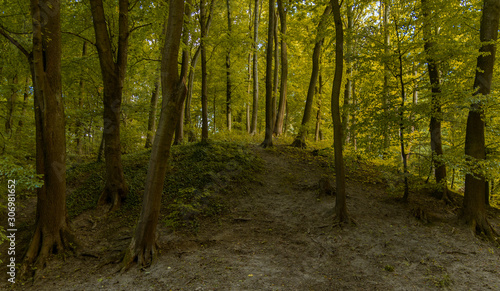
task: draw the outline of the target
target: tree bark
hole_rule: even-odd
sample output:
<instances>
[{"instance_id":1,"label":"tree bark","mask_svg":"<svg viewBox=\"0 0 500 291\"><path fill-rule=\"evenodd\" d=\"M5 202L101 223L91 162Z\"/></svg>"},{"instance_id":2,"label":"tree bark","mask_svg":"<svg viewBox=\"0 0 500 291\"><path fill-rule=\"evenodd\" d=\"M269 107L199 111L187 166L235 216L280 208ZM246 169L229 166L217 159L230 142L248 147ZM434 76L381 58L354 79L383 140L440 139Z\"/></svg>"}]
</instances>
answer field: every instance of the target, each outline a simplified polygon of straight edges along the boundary
<instances>
[{"instance_id":1,"label":"tree bark","mask_svg":"<svg viewBox=\"0 0 500 291\"><path fill-rule=\"evenodd\" d=\"M207 72L206 44L206 38L208 34L208 19L212 15L213 7L213 0L210 4L210 16L207 18L206 11L206 7L205 0L200 0L200 19L201 33L200 40L202 68L202 83L201 90L202 112L202 136L201 141L206 143L208 140L208 95Z\"/></svg>"},{"instance_id":2,"label":"tree bark","mask_svg":"<svg viewBox=\"0 0 500 291\"><path fill-rule=\"evenodd\" d=\"M480 40L482 43L480 50L480 54L477 58L477 67L474 84L475 95L486 95L490 94L492 81L498 33L500 13L500 0L484 0L482 11L482 17L480 25ZM495 231L488 222L485 204L485 189L486 185L484 175L473 166L472 173L466 173L463 212L463 216L466 222L472 226L473 231L477 234L484 233L487 237L492 238L497 236ZM465 144L465 151L466 159L473 164L477 164L485 159L486 154L485 149L485 124L483 118L484 114L483 101L474 101L470 106L467 122Z\"/></svg>"},{"instance_id":3,"label":"tree bark","mask_svg":"<svg viewBox=\"0 0 500 291\"><path fill-rule=\"evenodd\" d=\"M291 146L304 148L306 147L306 143L305 139L307 134L308 124L311 118L312 106L314 102L314 98L316 85L319 73L319 61L322 47L324 40L324 32L327 19L330 14L332 10L332 4L328 4L325 9L317 28L317 32L315 44L312 59L312 71L309 86L308 88L306 102L303 117L299 131L298 135L297 135Z\"/></svg>"},{"instance_id":4,"label":"tree bark","mask_svg":"<svg viewBox=\"0 0 500 291\"><path fill-rule=\"evenodd\" d=\"M189 43L190 33L189 29L191 14L191 0L187 0L185 4L184 15L184 22L182 36L183 48L182 53L181 74L180 72L181 79L186 79L189 69L189 64L190 54ZM182 144L184 137L184 124L185 106L186 102L183 102L182 108L178 123L177 121L177 126L175 132L174 145Z\"/></svg>"},{"instance_id":5,"label":"tree bark","mask_svg":"<svg viewBox=\"0 0 500 291\"><path fill-rule=\"evenodd\" d=\"M446 167L442 160L443 154L441 135L441 122L442 118L441 101L440 71L437 63L433 56L435 43L432 36L431 18L431 9L429 8L427 0L421 0L423 19L424 49L427 56L427 64L428 72L431 88L431 115L429 128L431 141L432 159L435 170L435 176L436 182L440 187L440 195L443 200L449 200L447 193L447 182Z\"/></svg>"},{"instance_id":6,"label":"tree bark","mask_svg":"<svg viewBox=\"0 0 500 291\"><path fill-rule=\"evenodd\" d=\"M83 132L83 125L81 115L82 115L83 107L83 99L85 92L85 84L83 76L81 76L80 79L80 84L79 88L80 90L78 98L78 111L77 118L75 126L76 146L76 150L79 157L82 156L83 152L82 142L84 137ZM87 51L87 42L85 41L83 42L82 51L82 58L85 58Z\"/></svg>"},{"instance_id":7,"label":"tree bark","mask_svg":"<svg viewBox=\"0 0 500 291\"><path fill-rule=\"evenodd\" d=\"M335 219L340 222L349 222L350 220L347 210L346 199L345 169L344 165L342 145L342 129L340 109L340 97L343 69L343 30L339 4L338 0L332 0L332 9L335 25L335 35L336 39L335 56L335 72L332 89L331 106L334 130L334 142L335 164L336 183L337 189L335 211Z\"/></svg>"},{"instance_id":8,"label":"tree bark","mask_svg":"<svg viewBox=\"0 0 500 291\"><path fill-rule=\"evenodd\" d=\"M321 122L321 108L322 102L321 98L322 94L322 76L321 71L320 71L318 79L318 87L317 85L318 91L317 89L318 97L317 102L318 108L316 116L315 138L315 142L319 141L320 139L320 134L321 128L320 130Z\"/></svg>"},{"instance_id":9,"label":"tree bark","mask_svg":"<svg viewBox=\"0 0 500 291\"><path fill-rule=\"evenodd\" d=\"M253 135L257 133L258 107L258 97L259 99L258 92L258 50L257 46L258 36L259 12L259 0L255 0L254 13L254 21L253 26L254 29L253 46L253 95L252 116L250 132Z\"/></svg>"},{"instance_id":10,"label":"tree bark","mask_svg":"<svg viewBox=\"0 0 500 291\"><path fill-rule=\"evenodd\" d=\"M350 108L349 103L352 99L352 57L353 51L352 47L353 27L353 12L354 6L349 4L347 8L347 26L346 49L345 63L346 67L346 79L342 112L343 138L343 145L349 144L350 134L350 127L349 122Z\"/></svg>"},{"instance_id":11,"label":"tree bark","mask_svg":"<svg viewBox=\"0 0 500 291\"><path fill-rule=\"evenodd\" d=\"M383 22L384 44L384 58L387 60L384 60L384 82L382 96L382 107L385 119L388 120L389 98L389 82L390 72L388 60L390 52L390 43L389 24L388 20L391 2L391 0L385 0L383 4L384 7L383 12ZM385 157L390 146L390 135L388 122L383 122L383 133L384 137L383 144L383 153ZM382 0L381 2L382 6Z\"/></svg>"},{"instance_id":12,"label":"tree bark","mask_svg":"<svg viewBox=\"0 0 500 291\"><path fill-rule=\"evenodd\" d=\"M265 139L260 145L265 148L273 146L273 128L274 124L273 111L273 47L275 27L275 17L274 0L269 0L269 12L268 31L268 35L266 53L266 106L265 110L266 115L265 122Z\"/></svg>"},{"instance_id":13,"label":"tree bark","mask_svg":"<svg viewBox=\"0 0 500 291\"><path fill-rule=\"evenodd\" d=\"M158 254L157 249L157 235L156 231L161 205L161 199L171 146L175 129L180 116L187 89L184 78L179 80L177 60L183 23L184 1L180 0L170 0L169 13L161 66L162 107L158 129L154 141L148 168L142 208L139 220L134 235L124 258L123 265L124 269L128 268L136 261L140 267L148 266L154 262Z\"/></svg>"},{"instance_id":14,"label":"tree bark","mask_svg":"<svg viewBox=\"0 0 500 291\"><path fill-rule=\"evenodd\" d=\"M231 62L230 53L231 49L229 47L226 56L226 112L227 128L230 132L232 128L232 123L231 100ZM227 14L228 36L230 40L232 31L232 24L231 11L230 0L226 0L227 8Z\"/></svg>"},{"instance_id":15,"label":"tree bark","mask_svg":"<svg viewBox=\"0 0 500 291\"><path fill-rule=\"evenodd\" d=\"M274 134L279 137L283 132L283 127L285 111L285 107L287 96L287 88L288 68L287 51L286 34L287 26L286 21L287 11L284 7L282 1L284 0L278 0L278 9L281 28L281 52L280 56L281 60L281 70L280 91L280 95L277 113L275 126L274 127Z\"/></svg>"},{"instance_id":16,"label":"tree bark","mask_svg":"<svg viewBox=\"0 0 500 291\"><path fill-rule=\"evenodd\" d=\"M194 142L196 138L195 134L193 130L191 118L191 107L192 95L194 80L195 71L196 67L200 54L201 50L201 46L198 46L192 59L188 77L188 89L185 104L185 124L187 128L188 136L188 142Z\"/></svg>"},{"instance_id":17,"label":"tree bark","mask_svg":"<svg viewBox=\"0 0 500 291\"><path fill-rule=\"evenodd\" d=\"M157 107L159 92L160 78L157 78L155 82L150 103L150 106L148 122L148 130L147 132L145 148L151 148L153 143L154 136L156 129L156 115Z\"/></svg>"},{"instance_id":18,"label":"tree bark","mask_svg":"<svg viewBox=\"0 0 500 291\"><path fill-rule=\"evenodd\" d=\"M36 164L37 174L42 174L44 178L44 185L37 189L37 204L35 230L25 256L21 274L25 273L34 262L35 266L42 269L45 265L45 260L50 254L59 253L73 249L75 240L70 229L66 206L66 155L64 117L62 98L61 71L61 38L60 15L60 2L56 0L31 0L31 14L33 21L33 52L29 56L31 72L33 79L35 103L35 116L37 141L36 145L37 159ZM42 18L42 13L50 13L50 17Z\"/></svg>"},{"instance_id":19,"label":"tree bark","mask_svg":"<svg viewBox=\"0 0 500 291\"><path fill-rule=\"evenodd\" d=\"M105 145L104 150L106 167L106 184L99 200L99 204L109 204L111 211L120 207L126 197L128 192L128 188L124 177L121 156L120 131L120 118L123 86L127 64L128 38L128 13L129 9L128 0L119 0L119 19L118 48L116 56L113 56L113 50L104 11L102 0L90 0L90 3L96 39L96 45L99 57L103 81L104 91L103 97L104 111L103 115L104 123L104 133Z\"/></svg>"}]
</instances>

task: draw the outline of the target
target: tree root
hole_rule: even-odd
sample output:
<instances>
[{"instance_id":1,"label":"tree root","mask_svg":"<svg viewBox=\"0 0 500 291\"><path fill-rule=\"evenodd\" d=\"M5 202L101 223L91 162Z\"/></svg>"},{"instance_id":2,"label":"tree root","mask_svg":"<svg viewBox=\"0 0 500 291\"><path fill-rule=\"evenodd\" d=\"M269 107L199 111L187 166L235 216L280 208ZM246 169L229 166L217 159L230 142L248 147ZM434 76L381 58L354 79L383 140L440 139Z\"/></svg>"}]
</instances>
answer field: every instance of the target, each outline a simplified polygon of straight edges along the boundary
<instances>
[{"instance_id":1,"label":"tree root","mask_svg":"<svg viewBox=\"0 0 500 291\"><path fill-rule=\"evenodd\" d=\"M500 239L499 235L487 220L486 217L482 217L476 218L472 217L468 216L470 217L465 217L465 221L471 228L471 230L473 234L484 238L500 246Z\"/></svg>"},{"instance_id":2,"label":"tree root","mask_svg":"<svg viewBox=\"0 0 500 291\"><path fill-rule=\"evenodd\" d=\"M54 233L44 230L42 226L37 225L36 229L24 258L23 264L21 265L20 274L20 278L35 277L37 270L41 270L46 267L46 263L51 254L62 254L68 251L74 252L78 245L76 239L68 227L63 227Z\"/></svg>"},{"instance_id":3,"label":"tree root","mask_svg":"<svg viewBox=\"0 0 500 291\"><path fill-rule=\"evenodd\" d=\"M129 270L136 262L139 268L144 269L149 267L157 261L158 255L158 245L156 242L149 246L148 245L142 246L137 246L134 237L131 243L124 255L122 262L121 273Z\"/></svg>"},{"instance_id":4,"label":"tree root","mask_svg":"<svg viewBox=\"0 0 500 291\"><path fill-rule=\"evenodd\" d=\"M305 141L306 140L304 140L300 137L296 137L292 143L291 146L294 147L301 148L303 149L307 147L307 145Z\"/></svg>"},{"instance_id":5,"label":"tree root","mask_svg":"<svg viewBox=\"0 0 500 291\"><path fill-rule=\"evenodd\" d=\"M121 189L117 189L114 191L110 189L106 186L101 195L98 201L98 205L110 205L109 210L107 211L112 212L120 208L126 196L127 190Z\"/></svg>"}]
</instances>

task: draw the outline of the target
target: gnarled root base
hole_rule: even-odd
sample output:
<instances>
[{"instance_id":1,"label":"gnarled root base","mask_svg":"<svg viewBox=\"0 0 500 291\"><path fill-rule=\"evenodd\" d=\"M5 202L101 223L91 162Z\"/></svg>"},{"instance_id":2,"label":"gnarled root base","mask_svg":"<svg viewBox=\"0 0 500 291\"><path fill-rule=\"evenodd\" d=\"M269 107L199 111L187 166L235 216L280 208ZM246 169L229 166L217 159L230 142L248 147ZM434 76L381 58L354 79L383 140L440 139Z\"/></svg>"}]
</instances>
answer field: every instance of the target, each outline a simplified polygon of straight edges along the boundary
<instances>
[{"instance_id":1,"label":"gnarled root base","mask_svg":"<svg viewBox=\"0 0 500 291\"><path fill-rule=\"evenodd\" d=\"M120 208L124 201L127 193L127 189L120 188L113 191L107 187L105 187L98 201L98 205L110 205L109 210L107 211L112 212Z\"/></svg>"},{"instance_id":2,"label":"gnarled root base","mask_svg":"<svg viewBox=\"0 0 500 291\"><path fill-rule=\"evenodd\" d=\"M73 252L77 248L77 243L76 239L68 227L62 227L59 231L51 232L44 230L42 226L37 225L36 229L24 258L20 271L21 278L31 277L36 275L36 270L41 270L46 266L46 262L50 255L55 254L60 254L69 251Z\"/></svg>"},{"instance_id":3,"label":"gnarled root base","mask_svg":"<svg viewBox=\"0 0 500 291\"><path fill-rule=\"evenodd\" d=\"M272 139L271 141L265 140L259 145L264 148L273 147Z\"/></svg>"},{"instance_id":4,"label":"gnarled root base","mask_svg":"<svg viewBox=\"0 0 500 291\"><path fill-rule=\"evenodd\" d=\"M295 138L291 145L292 147L303 148L303 149L307 147L305 140L299 137L298 137L296 138Z\"/></svg>"},{"instance_id":5,"label":"gnarled root base","mask_svg":"<svg viewBox=\"0 0 500 291\"><path fill-rule=\"evenodd\" d=\"M489 240L498 244L500 244L500 241L498 233L495 230L490 224L487 220L486 217L473 217L470 215L466 215L462 218L464 218L466 224L468 224L471 228L472 232L476 235L484 237Z\"/></svg>"},{"instance_id":6,"label":"gnarled root base","mask_svg":"<svg viewBox=\"0 0 500 291\"><path fill-rule=\"evenodd\" d=\"M149 246L136 246L134 239L124 255L124 259L123 257L121 272L127 271L130 267L136 263L142 269L150 267L156 260L158 256L158 246L156 242Z\"/></svg>"}]
</instances>

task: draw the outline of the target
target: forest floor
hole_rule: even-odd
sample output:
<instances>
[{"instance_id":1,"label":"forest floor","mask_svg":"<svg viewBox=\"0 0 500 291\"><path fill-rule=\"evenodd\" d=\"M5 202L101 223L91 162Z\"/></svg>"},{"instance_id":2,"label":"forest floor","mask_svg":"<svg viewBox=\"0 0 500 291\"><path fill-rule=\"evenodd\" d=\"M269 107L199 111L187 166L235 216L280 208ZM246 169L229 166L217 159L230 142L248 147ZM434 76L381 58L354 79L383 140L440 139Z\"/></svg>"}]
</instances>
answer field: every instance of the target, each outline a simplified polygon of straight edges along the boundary
<instances>
[{"instance_id":1,"label":"forest floor","mask_svg":"<svg viewBox=\"0 0 500 291\"><path fill-rule=\"evenodd\" d=\"M129 244L134 225L124 225L119 217L107 217L102 209L87 210L72 220L72 227L84 245L76 256L52 258L45 269L38 272L34 280L8 284L5 272L1 272L0 289L37 290L426 290L432 289L467 290L500 290L500 249L490 242L473 235L470 229L457 220L458 206L447 205L425 193L411 193L409 204L400 202L386 191L388 185L371 181L369 167L361 163L355 168L347 168L347 204L351 217L356 221L355 225L334 226L332 222L335 197L322 195L318 185L320 178L334 175L323 159L313 156L311 151L296 150L282 145L267 150L252 144L251 151L263 160L262 171L247 182L228 186L225 197L229 209L220 217L202 220L196 232L173 231L161 226L159 238L161 253L157 262L145 271L134 267L125 272L119 272L120 253ZM500 214L499 209L489 208L489 220L500 233ZM34 222L34 209L26 209L24 218ZM24 241L30 236L26 232Z\"/></svg>"}]
</instances>

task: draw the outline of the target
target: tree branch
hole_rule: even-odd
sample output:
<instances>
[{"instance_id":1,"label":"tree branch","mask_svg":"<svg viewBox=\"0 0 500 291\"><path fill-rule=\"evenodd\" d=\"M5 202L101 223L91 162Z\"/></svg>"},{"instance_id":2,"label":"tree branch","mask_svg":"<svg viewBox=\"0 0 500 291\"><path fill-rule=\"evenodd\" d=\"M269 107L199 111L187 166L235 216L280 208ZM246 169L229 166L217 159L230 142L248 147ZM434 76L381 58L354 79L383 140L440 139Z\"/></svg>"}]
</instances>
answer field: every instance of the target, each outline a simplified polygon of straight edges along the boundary
<instances>
[{"instance_id":1,"label":"tree branch","mask_svg":"<svg viewBox=\"0 0 500 291\"><path fill-rule=\"evenodd\" d=\"M92 41L76 33L63 31L60 33L72 35L82 39L91 44L95 46L95 42Z\"/></svg>"},{"instance_id":2,"label":"tree branch","mask_svg":"<svg viewBox=\"0 0 500 291\"><path fill-rule=\"evenodd\" d=\"M136 27L134 27L129 31L129 35L134 31L140 28L145 27L151 25L152 25L152 23L148 23L148 24L141 25Z\"/></svg>"},{"instance_id":3,"label":"tree branch","mask_svg":"<svg viewBox=\"0 0 500 291\"><path fill-rule=\"evenodd\" d=\"M29 59L30 55L30 53L16 40L9 35L4 27L0 24L0 34L4 36L6 38L13 44Z\"/></svg>"}]
</instances>

